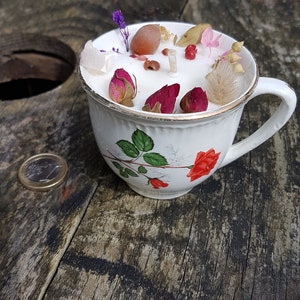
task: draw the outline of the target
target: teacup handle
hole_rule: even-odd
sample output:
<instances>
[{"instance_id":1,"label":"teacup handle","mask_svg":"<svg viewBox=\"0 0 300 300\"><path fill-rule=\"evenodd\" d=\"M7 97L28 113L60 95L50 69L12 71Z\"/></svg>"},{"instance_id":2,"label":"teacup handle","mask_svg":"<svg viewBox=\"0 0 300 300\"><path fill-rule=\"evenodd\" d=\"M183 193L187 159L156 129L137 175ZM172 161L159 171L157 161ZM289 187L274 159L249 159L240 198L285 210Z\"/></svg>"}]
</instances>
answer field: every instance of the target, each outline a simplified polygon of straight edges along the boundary
<instances>
[{"instance_id":1,"label":"teacup handle","mask_svg":"<svg viewBox=\"0 0 300 300\"><path fill-rule=\"evenodd\" d=\"M276 133L279 129L283 127L290 118L295 109L297 100L296 95L293 89L289 87L287 83L278 79L272 78L260 77L257 85L253 93L249 99L250 100L259 95L266 94L272 94L279 97L282 100L278 108L266 122L258 129L252 134L248 137L239 142L232 145L229 149L220 167L222 167L230 163L248 152L252 150L264 142Z\"/></svg>"}]
</instances>

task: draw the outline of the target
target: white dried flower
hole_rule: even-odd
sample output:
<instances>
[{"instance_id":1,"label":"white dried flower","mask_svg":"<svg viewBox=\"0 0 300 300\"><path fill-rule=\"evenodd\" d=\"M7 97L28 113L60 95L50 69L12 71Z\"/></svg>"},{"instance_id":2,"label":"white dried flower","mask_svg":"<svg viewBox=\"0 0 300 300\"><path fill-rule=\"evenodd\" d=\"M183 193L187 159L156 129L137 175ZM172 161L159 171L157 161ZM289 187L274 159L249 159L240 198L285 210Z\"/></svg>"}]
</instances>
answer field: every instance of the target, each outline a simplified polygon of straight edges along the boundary
<instances>
[{"instance_id":1,"label":"white dried flower","mask_svg":"<svg viewBox=\"0 0 300 300\"><path fill-rule=\"evenodd\" d=\"M211 72L206 75L207 85L206 90L207 96L209 101L218 105L224 105L234 100L239 94L239 90L238 86L236 82L236 76L234 72L231 64L227 61L219 61L215 66Z\"/></svg>"}]
</instances>

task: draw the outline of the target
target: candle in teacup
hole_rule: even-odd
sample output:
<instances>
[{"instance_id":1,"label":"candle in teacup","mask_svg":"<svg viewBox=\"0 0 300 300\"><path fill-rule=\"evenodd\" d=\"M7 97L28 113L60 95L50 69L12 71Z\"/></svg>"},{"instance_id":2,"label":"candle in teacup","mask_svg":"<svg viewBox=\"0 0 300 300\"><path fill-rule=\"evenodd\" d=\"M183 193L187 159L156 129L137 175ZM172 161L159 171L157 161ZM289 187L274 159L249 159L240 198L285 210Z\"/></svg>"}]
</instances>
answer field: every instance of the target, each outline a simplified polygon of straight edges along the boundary
<instances>
[{"instance_id":1,"label":"candle in teacup","mask_svg":"<svg viewBox=\"0 0 300 300\"><path fill-rule=\"evenodd\" d=\"M197 87L207 91L209 83L207 76L212 70L218 59L226 60L226 53L231 50L233 44L222 43L222 35L212 30L209 24L201 24L197 25L169 22L160 23L153 22L149 23L126 26L126 38L121 30L116 29L101 36L92 43L88 42L81 56L82 75L91 88L97 93L107 99L113 100L109 93L109 84L116 70L123 69L130 75L136 89L131 104L133 110L142 110L145 105L146 99L166 85L171 85L178 83L180 87L173 113L184 113L180 107L180 101L188 92ZM240 93L244 92L243 72L234 72L234 69L227 59L227 73L222 77L226 80L220 90L229 87L231 93L237 93L229 96L231 100ZM130 47L133 42L137 42L141 29L148 29L152 26L159 31L161 37L153 39L151 32L140 40L142 50L138 52L138 46ZM211 96L206 110L210 111L216 109L220 104ZM198 28L197 39L189 37L189 31ZM241 48L234 52L236 60L240 58L237 54ZM98 66L95 62L96 56L100 62ZM152 49L147 51L146 45ZM88 59L93 55L89 53L93 53L94 57ZM152 40L155 45L151 46ZM218 97L224 99L223 95ZM94 70L98 67L98 72Z\"/></svg>"},{"instance_id":2,"label":"candle in teacup","mask_svg":"<svg viewBox=\"0 0 300 300\"><path fill-rule=\"evenodd\" d=\"M258 146L270 137L286 123L295 109L296 96L286 83L276 79L259 77L255 61L251 53L239 42L227 35L213 30L208 24L200 24L196 25L176 22L156 22L137 24L126 26L122 14L118 11L113 17L119 28L103 34L92 42L87 42L81 54L80 69L82 87L87 91L91 120L95 137L102 156L113 171L124 180L133 190L142 195L160 199L170 199L185 194L213 174L217 170ZM233 143L245 104L255 96L266 93L277 95L283 103L267 122L254 133L237 144Z\"/></svg>"}]
</instances>

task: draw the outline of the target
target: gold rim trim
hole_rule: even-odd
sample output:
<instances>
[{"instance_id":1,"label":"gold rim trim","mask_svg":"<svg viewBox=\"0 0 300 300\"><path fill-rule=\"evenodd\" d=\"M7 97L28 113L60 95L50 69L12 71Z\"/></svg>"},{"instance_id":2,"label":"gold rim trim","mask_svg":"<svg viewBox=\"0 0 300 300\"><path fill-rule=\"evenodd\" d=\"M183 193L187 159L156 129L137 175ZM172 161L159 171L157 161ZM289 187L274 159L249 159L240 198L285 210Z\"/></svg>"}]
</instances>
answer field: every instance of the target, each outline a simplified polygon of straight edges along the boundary
<instances>
[{"instance_id":1,"label":"gold rim trim","mask_svg":"<svg viewBox=\"0 0 300 300\"><path fill-rule=\"evenodd\" d=\"M63 183L67 175L68 171L68 167L67 163L65 159L55 154L49 153L42 153L33 156L27 159L21 166L19 170L18 175L19 179L24 186L29 189L37 191L46 191L54 188L58 186Z\"/></svg>"}]
</instances>

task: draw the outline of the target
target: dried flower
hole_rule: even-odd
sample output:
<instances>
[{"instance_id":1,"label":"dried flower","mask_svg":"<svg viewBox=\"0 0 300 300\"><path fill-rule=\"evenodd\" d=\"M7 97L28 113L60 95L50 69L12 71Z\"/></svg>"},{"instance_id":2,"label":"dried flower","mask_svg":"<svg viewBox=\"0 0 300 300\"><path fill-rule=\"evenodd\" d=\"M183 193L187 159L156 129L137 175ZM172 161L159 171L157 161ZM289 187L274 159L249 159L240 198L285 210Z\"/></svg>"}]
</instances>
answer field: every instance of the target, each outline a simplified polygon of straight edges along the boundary
<instances>
[{"instance_id":1,"label":"dried flower","mask_svg":"<svg viewBox=\"0 0 300 300\"><path fill-rule=\"evenodd\" d=\"M211 72L206 75L207 84L206 91L209 101L216 104L221 105L227 104L233 100L237 97L239 93L239 89L235 79L236 79L236 76L232 69L231 64L227 61L219 61L215 66Z\"/></svg>"},{"instance_id":2,"label":"dried flower","mask_svg":"<svg viewBox=\"0 0 300 300\"><path fill-rule=\"evenodd\" d=\"M126 51L129 51L129 44L128 40L129 36L129 31L126 25L123 14L122 14L121 10L117 10L113 12L112 18L114 23L118 26L124 42L126 49Z\"/></svg>"},{"instance_id":3,"label":"dried flower","mask_svg":"<svg viewBox=\"0 0 300 300\"><path fill-rule=\"evenodd\" d=\"M211 48L215 48L219 46L219 39L220 39L222 35L220 33L214 40L214 36L213 31L211 27L208 27L203 31L201 39L201 44L202 44L210 49L210 55L211 53Z\"/></svg>"},{"instance_id":4,"label":"dried flower","mask_svg":"<svg viewBox=\"0 0 300 300\"><path fill-rule=\"evenodd\" d=\"M179 94L180 86L178 83L176 83L169 86L167 85L164 86L159 90L154 93L150 96L148 98L145 103L144 107L142 109L145 111L160 113L172 113L174 109L176 98Z\"/></svg>"},{"instance_id":5,"label":"dried flower","mask_svg":"<svg viewBox=\"0 0 300 300\"><path fill-rule=\"evenodd\" d=\"M208 99L205 91L200 87L195 87L184 95L180 102L180 106L183 112L186 113L192 113L204 111L207 109L208 105Z\"/></svg>"},{"instance_id":6,"label":"dried flower","mask_svg":"<svg viewBox=\"0 0 300 300\"><path fill-rule=\"evenodd\" d=\"M234 72L239 73L244 73L244 70L241 64L237 62L242 58L236 53L241 51L243 47L244 42L234 42L231 47L231 49L222 54L219 60L226 60L232 64L233 70ZM218 62L218 60L216 64L217 66Z\"/></svg>"},{"instance_id":7,"label":"dried flower","mask_svg":"<svg viewBox=\"0 0 300 300\"><path fill-rule=\"evenodd\" d=\"M134 83L131 77L128 73L128 72L123 69L117 69L114 73L114 75L111 80L109 86L109 95L110 97L113 101L126 106L132 107L133 105L132 99L135 97L136 93L136 88Z\"/></svg>"},{"instance_id":8,"label":"dried flower","mask_svg":"<svg viewBox=\"0 0 300 300\"><path fill-rule=\"evenodd\" d=\"M162 26L160 26L161 38L162 40L167 41L173 36L175 36L167 30L166 27Z\"/></svg>"},{"instance_id":9,"label":"dried flower","mask_svg":"<svg viewBox=\"0 0 300 300\"><path fill-rule=\"evenodd\" d=\"M197 44L201 41L201 37L203 33L206 28L211 28L210 24L199 24L194 26L185 32L182 38L178 41L176 45L181 47L185 47L189 45L190 44Z\"/></svg>"},{"instance_id":10,"label":"dried flower","mask_svg":"<svg viewBox=\"0 0 300 300\"><path fill-rule=\"evenodd\" d=\"M100 51L96 48L93 45L92 41L87 41L82 52L81 51L80 62L80 66L84 67L86 69L90 72L96 74L107 73L111 68L113 64L113 57L117 55L115 52L111 51L108 52L104 51Z\"/></svg>"},{"instance_id":11,"label":"dried flower","mask_svg":"<svg viewBox=\"0 0 300 300\"><path fill-rule=\"evenodd\" d=\"M240 52L242 50L244 42L242 41L240 42L234 42L232 45L231 49L235 52Z\"/></svg>"}]
</instances>

